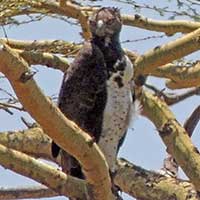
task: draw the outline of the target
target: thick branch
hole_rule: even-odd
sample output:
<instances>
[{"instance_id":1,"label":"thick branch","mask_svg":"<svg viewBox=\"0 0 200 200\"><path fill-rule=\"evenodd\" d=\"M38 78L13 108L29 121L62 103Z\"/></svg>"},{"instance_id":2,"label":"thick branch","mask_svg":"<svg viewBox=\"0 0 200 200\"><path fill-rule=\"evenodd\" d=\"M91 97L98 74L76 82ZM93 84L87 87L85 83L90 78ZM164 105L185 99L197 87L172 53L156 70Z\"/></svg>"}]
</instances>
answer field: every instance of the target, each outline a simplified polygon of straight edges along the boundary
<instances>
[{"instance_id":1,"label":"thick branch","mask_svg":"<svg viewBox=\"0 0 200 200\"><path fill-rule=\"evenodd\" d=\"M165 32L167 35L171 35L177 32L187 33L190 32L194 31L196 29L200 28L200 23L183 20L174 20L162 21L150 19L137 15L133 16L129 15L122 15L123 22L125 25L134 26L145 29L155 31ZM39 8L45 8L49 10L49 12L55 13L74 18L79 20L82 28L83 30L84 38L86 39L90 38L90 31L87 22L87 18L88 12L85 16L84 11L92 11L97 9L93 8L87 8L75 5L67 1L65 5L65 6L60 7L57 3L49 2L43 2Z\"/></svg>"},{"instance_id":2,"label":"thick branch","mask_svg":"<svg viewBox=\"0 0 200 200\"><path fill-rule=\"evenodd\" d=\"M68 152L79 160L81 164L87 179L88 183L92 185L95 199L101 199L110 200L112 195L111 190L110 176L109 176L107 163L103 155L96 144L94 143L91 145L92 140L88 134L84 132L71 121L66 118L60 111L50 100L51 99L46 98L30 75L29 67L25 61L14 51L6 45L1 45L0 56L1 63L0 64L0 70L6 75L14 89L20 101L23 105L26 110L32 115L43 128L46 133L58 144L66 151Z\"/></svg>"},{"instance_id":3,"label":"thick branch","mask_svg":"<svg viewBox=\"0 0 200 200\"><path fill-rule=\"evenodd\" d=\"M60 56L52 55L54 54L47 53L28 51L17 50L17 51L21 57L22 57L27 61L29 65L38 65L38 64L42 65L46 65L46 66L54 69L58 69L64 72L69 67L69 63L68 63L67 59Z\"/></svg>"},{"instance_id":4,"label":"thick branch","mask_svg":"<svg viewBox=\"0 0 200 200\"><path fill-rule=\"evenodd\" d=\"M68 63L67 63L66 59L49 54L47 53L51 53L55 54L57 53L61 54L64 54L65 57L74 57L78 52L81 49L82 45L69 42L62 40L41 40L27 41L11 39L7 40L8 39L1 38L0 41L1 41L7 44L11 47L17 50L20 55L30 64L43 64L53 68L59 69L64 72L68 67ZM124 49L126 53L129 57L132 62L134 63L136 59L139 55L134 52L130 51L131 50ZM40 58L37 60L38 56Z\"/></svg>"},{"instance_id":5,"label":"thick branch","mask_svg":"<svg viewBox=\"0 0 200 200\"><path fill-rule=\"evenodd\" d=\"M189 118L188 118L184 124L184 127L186 131L190 138L192 135L194 130L200 119L200 106L198 106L192 113ZM176 160L170 155L168 155L168 157L164 159L164 167L162 169L164 172L171 176L176 177L178 176L178 166Z\"/></svg>"},{"instance_id":6,"label":"thick branch","mask_svg":"<svg viewBox=\"0 0 200 200\"><path fill-rule=\"evenodd\" d=\"M193 200L198 200L199 198L198 194L193 185L188 182L172 178L166 177L158 173L146 170L142 168L132 164L125 160L121 159L118 162L118 169L116 175L114 179L115 184L119 186L123 191L138 199L147 200L159 200L163 199L167 200L169 199L184 200L189 197Z\"/></svg>"},{"instance_id":7,"label":"thick branch","mask_svg":"<svg viewBox=\"0 0 200 200\"><path fill-rule=\"evenodd\" d=\"M168 64L164 66L158 68L151 72L151 75L159 77L164 77L170 79L170 81L168 81L166 85L170 88L172 89L176 89L192 87L199 87L200 85L200 62L198 62L193 65L189 67L185 66L178 66L174 64Z\"/></svg>"},{"instance_id":8,"label":"thick branch","mask_svg":"<svg viewBox=\"0 0 200 200\"><path fill-rule=\"evenodd\" d=\"M185 200L186 195L192 195L192 200L198 199L196 196L197 194L193 187L190 183L185 181L177 180L163 176L157 173L145 170L130 163L124 160L119 160L118 165L118 169L114 178L114 183L120 187L122 191L127 193L136 198L141 199L155 200L158 199L170 199L171 196L176 195L177 200ZM31 130L24 131L24 135L20 132L12 133L13 142L16 138L18 145L16 145L11 142L9 144L10 147L20 146L21 145L24 152L27 152L31 154L35 154L37 157L41 155L40 148L45 140L45 145L50 147L45 149L50 149L51 143L48 137L44 134L40 128L35 128ZM34 132L37 136L33 142L28 145L23 146L21 142L33 137ZM50 150L44 152L47 154L44 158L50 157ZM17 140L20 135L25 138L22 140ZM35 152L35 145L37 144L39 148ZM6 134L10 137L9 133L2 133L6 138ZM0 190L0 197L5 192ZM3 144L7 145L6 142ZM75 195L79 196L78 193ZM38 169L39 173L41 171Z\"/></svg>"},{"instance_id":9,"label":"thick branch","mask_svg":"<svg viewBox=\"0 0 200 200\"><path fill-rule=\"evenodd\" d=\"M56 161L51 155L51 139L45 134L44 133L41 128L37 127L39 128L33 128L22 131L11 132L1 132L0 135L0 144L5 145L6 147L14 149L33 156L37 158L43 158L49 160Z\"/></svg>"},{"instance_id":10,"label":"thick branch","mask_svg":"<svg viewBox=\"0 0 200 200\"><path fill-rule=\"evenodd\" d=\"M62 40L42 40L26 41L10 39L9 40L2 38L0 40L1 41L7 44L11 47L15 49L19 49L29 51L40 52L56 53L63 54L66 56L76 55L77 53L80 49L82 45L77 44L69 42Z\"/></svg>"},{"instance_id":11,"label":"thick branch","mask_svg":"<svg viewBox=\"0 0 200 200\"><path fill-rule=\"evenodd\" d=\"M197 190L200 190L200 184L199 186L200 178L200 158L199 153L196 147L194 147L188 135L185 130L176 120L174 116L165 103L149 93L143 91L141 98L142 106L143 104L144 113L155 125L157 128L163 141L167 147L168 152L174 157L176 161L182 168L191 181L195 186Z\"/></svg>"},{"instance_id":12,"label":"thick branch","mask_svg":"<svg viewBox=\"0 0 200 200\"><path fill-rule=\"evenodd\" d=\"M43 186L35 186L31 187L27 187L11 188L0 188L0 199L7 199L11 200L24 199L34 199L45 198L58 196L59 194L48 188Z\"/></svg>"},{"instance_id":13,"label":"thick branch","mask_svg":"<svg viewBox=\"0 0 200 200\"><path fill-rule=\"evenodd\" d=\"M123 15L123 22L125 25L134 26L145 29L153 31L165 32L168 35L173 35L173 34L178 32L187 33L191 32L199 28L200 28L200 23L198 22L182 20L164 20L166 21L150 19L136 14L135 16L129 15Z\"/></svg>"},{"instance_id":14,"label":"thick branch","mask_svg":"<svg viewBox=\"0 0 200 200\"><path fill-rule=\"evenodd\" d=\"M41 162L25 154L8 148L2 145L0 145L0 155L1 165L15 172L33 179L45 185L58 193L58 194L67 196L72 197L80 197L83 199L87 199L86 196L86 187L84 181L70 176L68 176L59 170L47 164Z\"/></svg>"},{"instance_id":15,"label":"thick branch","mask_svg":"<svg viewBox=\"0 0 200 200\"><path fill-rule=\"evenodd\" d=\"M14 104L0 102L0 105L1 109L15 109L20 111L24 111L24 108L20 106L12 105ZM12 111L11 113L13 114Z\"/></svg>"},{"instance_id":16,"label":"thick branch","mask_svg":"<svg viewBox=\"0 0 200 200\"><path fill-rule=\"evenodd\" d=\"M174 41L173 41L161 46L159 46L149 51L143 55L138 57L135 62L135 74L136 78L139 74L147 74L145 75L151 74L151 72L155 70L158 66L161 66L168 63L185 56L200 49L200 28L196 30Z\"/></svg>"}]
</instances>

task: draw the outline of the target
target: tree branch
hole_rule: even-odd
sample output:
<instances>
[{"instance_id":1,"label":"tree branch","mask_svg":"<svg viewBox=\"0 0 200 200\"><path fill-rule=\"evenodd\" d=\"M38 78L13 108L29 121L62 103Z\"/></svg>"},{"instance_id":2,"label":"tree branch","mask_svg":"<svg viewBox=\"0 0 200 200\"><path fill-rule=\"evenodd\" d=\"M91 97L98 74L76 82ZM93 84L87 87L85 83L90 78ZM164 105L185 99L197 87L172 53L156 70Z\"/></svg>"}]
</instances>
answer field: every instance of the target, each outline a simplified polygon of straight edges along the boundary
<instances>
[{"instance_id":1,"label":"tree branch","mask_svg":"<svg viewBox=\"0 0 200 200\"><path fill-rule=\"evenodd\" d=\"M14 49L30 64L39 64L46 65L53 68L59 69L64 72L68 67L69 64L67 62L65 58L60 57L51 54L63 54L66 57L72 57L76 56L78 52L81 48L83 44L77 44L69 42L62 40L43 40L25 41L12 39L6 40L8 39L1 38L0 41L1 41L7 44ZM136 59L139 55L134 52L130 51L131 50L124 49L126 53L132 62L134 63Z\"/></svg>"},{"instance_id":2,"label":"tree branch","mask_svg":"<svg viewBox=\"0 0 200 200\"><path fill-rule=\"evenodd\" d=\"M197 190L200 190L200 184L199 186L200 176L200 158L199 153L196 147L194 147L188 135L185 130L176 120L174 116L168 108L166 104L157 97L151 95L150 93L143 91L143 92L140 98L143 106L143 111L145 116L146 116L154 123L158 130L163 141L167 147L167 151L174 157L176 161L182 168L185 173L191 181L195 186Z\"/></svg>"},{"instance_id":3,"label":"tree branch","mask_svg":"<svg viewBox=\"0 0 200 200\"><path fill-rule=\"evenodd\" d=\"M68 67L69 67L69 63L68 63L67 59L60 56L57 56L50 53L46 53L29 51L16 50L22 58L23 58L27 61L29 65L38 65L38 64L42 65L46 65L46 66L54 69L58 69L64 72L65 72Z\"/></svg>"},{"instance_id":4,"label":"tree branch","mask_svg":"<svg viewBox=\"0 0 200 200\"><path fill-rule=\"evenodd\" d=\"M42 40L26 41L10 39L9 40L2 38L1 37L0 41L5 43L7 44L14 49L19 49L27 51L33 51L37 53L45 52L52 53L56 54L56 53L60 54L64 54L67 58L67 56L72 56L76 55L82 46L82 45L69 42L62 40Z\"/></svg>"},{"instance_id":5,"label":"tree branch","mask_svg":"<svg viewBox=\"0 0 200 200\"><path fill-rule=\"evenodd\" d=\"M54 162L58 162L60 158L54 159L51 154L51 139L45 134L44 133L40 127L36 127L38 128L33 128L21 131L17 131L13 132L14 131L5 132L1 132L0 135L0 144L1 144L9 148L22 152L35 157L36 158L41 158L54 161Z\"/></svg>"},{"instance_id":6,"label":"tree branch","mask_svg":"<svg viewBox=\"0 0 200 200\"><path fill-rule=\"evenodd\" d=\"M157 95L157 96L162 98L168 106L169 105L173 105L182 101L188 98L193 96L194 95L200 95L200 87L192 89L181 94L169 93L165 93L164 90L166 89L160 90L158 89L152 85L146 84L145 82L145 85L146 87L156 93L154 94Z\"/></svg>"},{"instance_id":7,"label":"tree branch","mask_svg":"<svg viewBox=\"0 0 200 200\"><path fill-rule=\"evenodd\" d=\"M194 130L198 123L200 119L200 106L198 106L192 113L189 118L185 121L184 126L185 129L190 137L192 136Z\"/></svg>"},{"instance_id":8,"label":"tree branch","mask_svg":"<svg viewBox=\"0 0 200 200\"><path fill-rule=\"evenodd\" d=\"M200 28L200 23L198 22L189 21L183 20L156 20L144 17L137 14L133 16L131 15L123 15L123 21L124 25L134 26L148 30L155 31L164 32L168 35L172 35L178 32L187 33L191 32L199 28Z\"/></svg>"},{"instance_id":9,"label":"tree branch","mask_svg":"<svg viewBox=\"0 0 200 200\"><path fill-rule=\"evenodd\" d=\"M155 69L151 73L151 75L159 77L164 78L164 77L170 79L166 84L168 88L172 89L176 89L192 87L199 87L200 85L200 63L199 61L197 62L191 66L178 66L174 64L168 64Z\"/></svg>"},{"instance_id":10,"label":"tree branch","mask_svg":"<svg viewBox=\"0 0 200 200\"><path fill-rule=\"evenodd\" d=\"M170 178L154 172L146 170L132 164L127 161L120 159L118 162L118 168L115 175L114 179L114 183L123 191L138 199L158 200L163 199L168 199L174 195L176 196L177 200L185 200L186 196L191 195L192 200L196 200L198 195L193 186L188 182L180 180ZM35 154L38 158L41 154L40 148L43 144L50 147L44 151L45 155L44 158L51 157L50 149L51 143L50 139L43 133L42 129L38 128L34 128L29 130L23 131L25 133L20 132L10 133L1 133L4 138L8 137L7 143L0 138L0 143L4 143L5 145L9 145L10 148L15 147L19 148L22 147L22 151L29 153L32 155ZM28 143L24 146L21 142L25 141L28 140ZM34 167L36 171L43 173L40 169ZM5 192L0 190L0 197ZM33 143L29 143L33 137L34 139ZM18 145L14 144L14 141L17 141ZM38 145L38 149L36 151L35 146ZM84 192L81 186L80 188L81 192ZM24 139L17 139L21 137L24 137ZM23 169L19 172L22 173ZM76 195L79 196L77 191ZM34 134L38 135L34 137ZM75 187L72 184L71 187ZM36 163L39 162L35 160ZM20 161L16 162L19 163Z\"/></svg>"},{"instance_id":11,"label":"tree branch","mask_svg":"<svg viewBox=\"0 0 200 200\"><path fill-rule=\"evenodd\" d=\"M58 193L58 194L70 197L79 197L82 199L87 199L86 194L87 196L86 184L85 186L84 181L67 175L59 170L54 168L47 164L41 162L25 154L8 148L2 145L0 145L0 155L1 165L15 172L33 179L45 185Z\"/></svg>"},{"instance_id":12,"label":"tree branch","mask_svg":"<svg viewBox=\"0 0 200 200\"><path fill-rule=\"evenodd\" d=\"M25 111L23 107L21 107L8 103L6 103L0 102L0 105L1 109L15 109L19 111ZM11 114L13 114L12 111Z\"/></svg>"},{"instance_id":13,"label":"tree branch","mask_svg":"<svg viewBox=\"0 0 200 200\"><path fill-rule=\"evenodd\" d=\"M33 199L45 198L59 196L59 194L48 188L44 186L35 186L31 187L27 187L11 188L0 188L0 199L7 199L11 200L24 199Z\"/></svg>"},{"instance_id":14,"label":"tree branch","mask_svg":"<svg viewBox=\"0 0 200 200\"><path fill-rule=\"evenodd\" d=\"M194 130L200 119L200 106L198 106L193 112L189 118L185 121L184 126L184 127L186 131L190 138L192 135ZM169 156L165 159L164 160L164 167L162 169L165 173L171 176L176 178L178 175L178 166L176 160L171 156L173 155L167 155Z\"/></svg>"},{"instance_id":15,"label":"tree branch","mask_svg":"<svg viewBox=\"0 0 200 200\"><path fill-rule=\"evenodd\" d=\"M168 63L185 56L200 49L200 28L180 38L175 41L170 42L164 45L156 47L153 49L147 52L143 55L139 56L136 60L134 64L135 66L135 74L134 76L136 77L141 74L147 75L150 74L158 67Z\"/></svg>"},{"instance_id":16,"label":"tree branch","mask_svg":"<svg viewBox=\"0 0 200 200\"><path fill-rule=\"evenodd\" d=\"M199 200L199 193L195 189L193 185L186 181L185 181L164 176L158 173L146 170L131 163L121 158L118 162L118 169L116 175L114 179L115 184L119 186L123 191L138 199L147 200L154 200L169 199L184 200L189 197L193 200Z\"/></svg>"},{"instance_id":17,"label":"tree branch","mask_svg":"<svg viewBox=\"0 0 200 200\"><path fill-rule=\"evenodd\" d=\"M73 155L76 159L80 161L88 182L92 187L94 194L94 200L101 199L109 200L112 198L111 185L110 178L106 161L98 146L94 142L91 146L91 138L88 134L84 132L74 123L66 118L54 104L47 98L43 94L30 75L29 67L25 61L14 51L6 45L2 43L0 51L0 71L6 75L14 89L20 101L24 107L36 120L43 128L46 133L58 144L66 151Z\"/></svg>"},{"instance_id":18,"label":"tree branch","mask_svg":"<svg viewBox=\"0 0 200 200\"><path fill-rule=\"evenodd\" d=\"M90 36L90 31L87 22L88 15L90 15L95 10L100 9L97 7L86 7L71 3L70 1L66 1L65 4L62 4L63 6L56 2L38 0L37 2L25 0L20 3L17 8L12 6L12 1L10 0L10 5L7 1L4 6L5 7L0 18L0 21L4 21L6 17L11 17L26 14L38 13L47 14L57 14L63 16L72 17L70 18L78 19L81 25L85 39L88 39ZM177 32L187 33L195 30L196 29L200 28L200 22L194 22L183 20L174 20L162 21L150 19L139 15L122 15L123 23L126 25L133 26L149 30L156 31L164 32L168 35L171 35ZM28 7L25 10L24 7Z\"/></svg>"}]
</instances>

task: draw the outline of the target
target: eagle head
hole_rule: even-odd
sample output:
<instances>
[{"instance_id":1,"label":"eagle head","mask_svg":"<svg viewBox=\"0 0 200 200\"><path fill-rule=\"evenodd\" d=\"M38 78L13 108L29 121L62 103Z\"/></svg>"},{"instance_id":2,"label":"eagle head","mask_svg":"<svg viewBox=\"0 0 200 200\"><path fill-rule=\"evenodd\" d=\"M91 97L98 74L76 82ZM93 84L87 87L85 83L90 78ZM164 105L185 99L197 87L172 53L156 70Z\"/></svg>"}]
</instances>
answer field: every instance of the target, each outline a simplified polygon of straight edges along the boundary
<instances>
[{"instance_id":1,"label":"eagle head","mask_svg":"<svg viewBox=\"0 0 200 200\"><path fill-rule=\"evenodd\" d=\"M89 21L89 25L93 36L104 37L113 37L114 35L118 35L120 31L122 26L122 22L120 14L119 9L116 8L104 7L95 12L90 18Z\"/></svg>"}]
</instances>

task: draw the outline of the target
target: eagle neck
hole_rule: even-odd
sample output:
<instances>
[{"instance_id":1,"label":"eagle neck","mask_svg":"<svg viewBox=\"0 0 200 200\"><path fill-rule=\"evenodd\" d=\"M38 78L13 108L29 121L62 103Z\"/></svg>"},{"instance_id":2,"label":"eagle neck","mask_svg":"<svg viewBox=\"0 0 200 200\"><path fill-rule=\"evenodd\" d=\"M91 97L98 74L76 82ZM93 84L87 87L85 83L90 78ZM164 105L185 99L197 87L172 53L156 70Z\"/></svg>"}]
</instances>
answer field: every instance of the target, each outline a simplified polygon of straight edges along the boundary
<instances>
[{"instance_id":1,"label":"eagle neck","mask_svg":"<svg viewBox=\"0 0 200 200\"><path fill-rule=\"evenodd\" d=\"M109 71L112 70L112 69L114 65L117 61L117 60L121 59L124 54L123 49L122 51L121 45L119 39L119 34L117 34L112 37L110 37L110 41L106 46L106 41L105 43L106 38L104 37L99 37L97 36L93 37L92 42L99 47L99 48L102 52L104 56L105 61L107 66L107 70Z\"/></svg>"}]
</instances>

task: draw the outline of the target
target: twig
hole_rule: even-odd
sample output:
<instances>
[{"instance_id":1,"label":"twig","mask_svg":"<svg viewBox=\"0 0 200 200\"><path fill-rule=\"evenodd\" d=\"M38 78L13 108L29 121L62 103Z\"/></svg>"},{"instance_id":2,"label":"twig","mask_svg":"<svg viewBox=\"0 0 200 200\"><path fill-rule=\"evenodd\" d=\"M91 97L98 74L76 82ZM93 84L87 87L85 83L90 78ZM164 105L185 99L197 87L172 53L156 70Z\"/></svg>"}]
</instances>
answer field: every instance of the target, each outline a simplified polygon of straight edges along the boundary
<instances>
[{"instance_id":1,"label":"twig","mask_svg":"<svg viewBox=\"0 0 200 200\"><path fill-rule=\"evenodd\" d=\"M15 109L20 111L24 111L26 110L22 107L19 107L9 103L4 103L0 102L0 104L2 107Z\"/></svg>"},{"instance_id":2,"label":"twig","mask_svg":"<svg viewBox=\"0 0 200 200\"><path fill-rule=\"evenodd\" d=\"M36 127L35 124L36 123L31 123L27 121L24 117L21 117L22 122L25 124L28 129Z\"/></svg>"},{"instance_id":3,"label":"twig","mask_svg":"<svg viewBox=\"0 0 200 200\"><path fill-rule=\"evenodd\" d=\"M13 102L13 99L15 103L19 101L18 100L14 95L2 88L0 88L0 92L1 91L8 95L12 100Z\"/></svg>"},{"instance_id":4,"label":"twig","mask_svg":"<svg viewBox=\"0 0 200 200\"><path fill-rule=\"evenodd\" d=\"M160 90L154 86L152 85L148 85L150 84L145 83L145 86L153 91L154 91L157 96L162 98L166 103L168 105L173 105L182 101L194 95L199 95L200 93L200 87L198 87L194 89L192 89L179 95L167 93L164 93L164 91L165 89Z\"/></svg>"},{"instance_id":5,"label":"twig","mask_svg":"<svg viewBox=\"0 0 200 200\"><path fill-rule=\"evenodd\" d=\"M156 12L161 16L163 16L165 14L170 14L172 15L168 18L174 19L177 16L185 16L189 17L193 19L196 19L199 15L199 14L193 7L192 9L192 5L194 5L194 3L189 5L185 3L183 4L186 5L188 8L188 12L182 11L178 11L176 10L180 10L180 6L179 7L177 6L178 9L171 10L167 7L157 7L156 5L152 6L150 4L140 3L136 3L135 1L123 0L114 0L123 3L132 5L135 10L137 11L143 9L147 9ZM198 5L197 3L196 5Z\"/></svg>"},{"instance_id":6,"label":"twig","mask_svg":"<svg viewBox=\"0 0 200 200\"><path fill-rule=\"evenodd\" d=\"M127 43L138 42L147 40L152 39L162 38L166 36L167 35L159 35L157 36L153 35L155 36L150 36L143 38L136 39L132 40L125 40L120 43Z\"/></svg>"},{"instance_id":7,"label":"twig","mask_svg":"<svg viewBox=\"0 0 200 200\"><path fill-rule=\"evenodd\" d=\"M185 121L184 126L185 129L190 137L191 137L194 130L198 123L200 119L200 106L198 106L192 113L189 118Z\"/></svg>"},{"instance_id":8,"label":"twig","mask_svg":"<svg viewBox=\"0 0 200 200\"><path fill-rule=\"evenodd\" d=\"M12 113L7 107L0 105L0 109L4 110L5 111L11 115L13 115L13 111Z\"/></svg>"}]
</instances>

